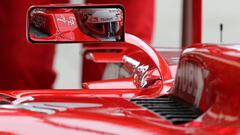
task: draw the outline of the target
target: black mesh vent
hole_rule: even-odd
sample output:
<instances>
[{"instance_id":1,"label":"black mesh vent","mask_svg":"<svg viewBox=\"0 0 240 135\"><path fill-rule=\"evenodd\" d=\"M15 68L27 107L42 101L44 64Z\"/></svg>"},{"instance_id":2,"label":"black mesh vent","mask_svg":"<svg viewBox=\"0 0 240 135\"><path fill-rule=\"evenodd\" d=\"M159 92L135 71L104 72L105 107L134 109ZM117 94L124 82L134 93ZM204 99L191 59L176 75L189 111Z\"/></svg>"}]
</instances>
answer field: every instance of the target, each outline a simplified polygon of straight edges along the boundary
<instances>
[{"instance_id":1,"label":"black mesh vent","mask_svg":"<svg viewBox=\"0 0 240 135\"><path fill-rule=\"evenodd\" d=\"M130 101L134 102L134 103L146 108L154 112L164 118L170 121L174 124L182 124L188 122L189 122L195 119L199 116L201 115L201 111L197 108L192 105L191 105L180 100L175 97L169 96L160 96L162 97L154 98L148 98L130 99Z\"/></svg>"}]
</instances>

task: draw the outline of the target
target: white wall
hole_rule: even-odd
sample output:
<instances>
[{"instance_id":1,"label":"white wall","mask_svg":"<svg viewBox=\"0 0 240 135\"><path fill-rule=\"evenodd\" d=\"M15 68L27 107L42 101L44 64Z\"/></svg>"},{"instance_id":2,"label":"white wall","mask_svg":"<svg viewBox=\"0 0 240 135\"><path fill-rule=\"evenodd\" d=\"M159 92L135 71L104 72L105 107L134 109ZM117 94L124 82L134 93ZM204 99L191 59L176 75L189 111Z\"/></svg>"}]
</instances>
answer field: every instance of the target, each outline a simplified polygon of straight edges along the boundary
<instances>
[{"instance_id":1,"label":"white wall","mask_svg":"<svg viewBox=\"0 0 240 135\"><path fill-rule=\"evenodd\" d=\"M180 39L181 33L181 28L182 4L182 0L155 0L155 18L154 31L153 45L157 47L179 47L181 42L181 37Z\"/></svg>"},{"instance_id":2,"label":"white wall","mask_svg":"<svg viewBox=\"0 0 240 135\"><path fill-rule=\"evenodd\" d=\"M224 23L223 34L223 43L239 43L240 41L240 0L203 0L203 42L219 43L220 41L220 29L219 27L220 23Z\"/></svg>"}]
</instances>

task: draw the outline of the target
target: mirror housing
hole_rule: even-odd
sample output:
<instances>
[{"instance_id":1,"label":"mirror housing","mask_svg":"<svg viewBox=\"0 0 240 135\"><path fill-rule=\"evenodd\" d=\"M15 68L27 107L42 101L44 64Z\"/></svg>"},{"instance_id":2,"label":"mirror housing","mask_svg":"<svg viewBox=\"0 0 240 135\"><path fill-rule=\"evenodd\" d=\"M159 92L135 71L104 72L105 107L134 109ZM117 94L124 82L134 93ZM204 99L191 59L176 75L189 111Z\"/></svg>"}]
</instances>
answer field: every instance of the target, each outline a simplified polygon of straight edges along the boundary
<instances>
[{"instance_id":1,"label":"mirror housing","mask_svg":"<svg viewBox=\"0 0 240 135\"><path fill-rule=\"evenodd\" d=\"M27 36L28 40L32 43L80 43L113 42L121 42L125 41L124 36L124 25L125 15L124 8L120 5L79 5L75 6L71 5L66 6L62 5L51 5L49 6L33 6L29 8L27 16Z\"/></svg>"}]
</instances>

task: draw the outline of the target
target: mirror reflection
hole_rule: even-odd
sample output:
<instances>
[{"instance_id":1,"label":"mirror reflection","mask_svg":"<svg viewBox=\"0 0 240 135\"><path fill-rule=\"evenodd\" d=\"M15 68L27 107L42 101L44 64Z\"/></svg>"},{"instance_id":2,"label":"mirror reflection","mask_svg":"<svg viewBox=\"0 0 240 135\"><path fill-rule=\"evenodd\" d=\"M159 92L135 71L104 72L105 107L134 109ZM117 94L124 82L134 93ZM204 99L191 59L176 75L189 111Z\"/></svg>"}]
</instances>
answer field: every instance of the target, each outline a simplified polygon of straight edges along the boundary
<instances>
[{"instance_id":1,"label":"mirror reflection","mask_svg":"<svg viewBox=\"0 0 240 135\"><path fill-rule=\"evenodd\" d=\"M55 8L35 8L30 11L29 22L29 36L30 40L35 41L51 41L64 42L68 41L73 42L86 42L107 41L124 41L124 32L123 28L124 22L123 17L123 13L122 9L118 8L92 8L88 7L66 8L59 8L53 7Z\"/></svg>"}]
</instances>

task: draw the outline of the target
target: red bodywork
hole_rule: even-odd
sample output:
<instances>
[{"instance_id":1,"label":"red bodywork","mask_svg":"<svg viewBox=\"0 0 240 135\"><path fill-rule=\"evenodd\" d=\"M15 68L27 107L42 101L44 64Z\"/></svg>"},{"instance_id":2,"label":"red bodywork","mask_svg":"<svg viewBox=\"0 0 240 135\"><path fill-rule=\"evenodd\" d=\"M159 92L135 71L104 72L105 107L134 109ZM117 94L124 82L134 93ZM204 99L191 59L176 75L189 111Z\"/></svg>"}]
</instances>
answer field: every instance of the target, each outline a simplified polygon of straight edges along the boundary
<instances>
[{"instance_id":1,"label":"red bodywork","mask_svg":"<svg viewBox=\"0 0 240 135\"><path fill-rule=\"evenodd\" d=\"M86 89L76 90L22 90L0 91L0 132L7 134L239 134L240 124L239 118L240 114L239 106L240 102L238 87L240 72L240 45L230 45L226 46L205 44L197 44L182 51L180 58L178 56L180 50L162 49L154 49L135 36L126 33L124 43L112 43L87 46L86 50L90 55L90 59L97 63L121 63L131 72L131 67L123 58L130 58L140 62L140 65L149 65L147 74L144 76L135 71L131 77L101 81L91 82L87 82L82 85ZM165 95L173 95L198 108L202 111L202 114L194 120L183 124L174 124L153 112L130 101L129 99L150 98L155 98L164 96ZM147 85L141 86L141 81L143 77L147 80ZM178 67L175 63L179 60ZM110 55L115 57L108 58ZM51 109L42 109L47 107ZM44 108L42 103L45 103ZM177 73L175 78L175 71ZM41 103L40 105L35 103Z\"/></svg>"}]
</instances>

